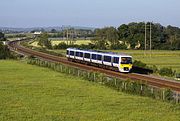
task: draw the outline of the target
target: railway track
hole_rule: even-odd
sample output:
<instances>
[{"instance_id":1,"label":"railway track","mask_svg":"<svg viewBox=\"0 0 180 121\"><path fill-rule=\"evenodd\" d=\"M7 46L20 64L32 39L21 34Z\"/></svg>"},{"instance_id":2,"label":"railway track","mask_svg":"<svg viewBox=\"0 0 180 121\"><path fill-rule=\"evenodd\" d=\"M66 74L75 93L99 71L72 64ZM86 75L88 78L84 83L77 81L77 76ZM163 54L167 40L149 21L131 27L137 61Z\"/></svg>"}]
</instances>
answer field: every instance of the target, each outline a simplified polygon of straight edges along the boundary
<instances>
[{"instance_id":1,"label":"railway track","mask_svg":"<svg viewBox=\"0 0 180 121\"><path fill-rule=\"evenodd\" d=\"M104 69L92 66L90 66L78 63L68 61L66 58L56 56L48 54L41 52L36 51L25 47L19 44L20 42L20 40L16 40L18 41L13 41L8 43L9 48L12 50L25 55L32 55L38 58L39 58L50 61L62 63L67 65L84 69L92 71L95 71L106 74L107 75L116 77L124 79L130 79L140 81L147 84L157 87L164 88L168 88L178 92L179 94L180 92L180 82L178 82L170 80L154 77L148 75L144 75L132 73L126 74L109 70Z\"/></svg>"}]
</instances>

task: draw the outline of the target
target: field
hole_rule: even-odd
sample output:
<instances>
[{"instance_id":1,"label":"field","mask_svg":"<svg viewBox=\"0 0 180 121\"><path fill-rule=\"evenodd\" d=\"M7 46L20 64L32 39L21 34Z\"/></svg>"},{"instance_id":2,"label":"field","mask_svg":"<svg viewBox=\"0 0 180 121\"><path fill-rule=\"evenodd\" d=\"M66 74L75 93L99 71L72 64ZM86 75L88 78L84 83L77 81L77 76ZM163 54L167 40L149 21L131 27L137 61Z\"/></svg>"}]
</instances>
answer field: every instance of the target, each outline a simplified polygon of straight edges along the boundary
<instances>
[{"instance_id":1,"label":"field","mask_svg":"<svg viewBox=\"0 0 180 121\"><path fill-rule=\"evenodd\" d=\"M0 121L20 121L25 120L29 121L33 120L40 121L60 120L67 121L100 121L104 120L109 121L172 121L180 121L180 109L179 105L175 105L168 103L155 100L149 98L125 94L100 85L95 83L89 82L76 77L63 74L55 72L49 69L34 66L25 64L25 62L21 61L0 61L0 74L1 72L0 81Z\"/></svg>"},{"instance_id":2,"label":"field","mask_svg":"<svg viewBox=\"0 0 180 121\"><path fill-rule=\"evenodd\" d=\"M23 33L17 33L19 34L15 33L13 34L5 34L5 38L6 36L7 40L12 41L17 40L22 38L24 37L17 37L17 36L22 34L23 35L25 34ZM34 35L30 33L25 33L26 37L32 37Z\"/></svg>"},{"instance_id":3,"label":"field","mask_svg":"<svg viewBox=\"0 0 180 121\"><path fill-rule=\"evenodd\" d=\"M87 45L92 42L90 41L92 40L72 40L73 43L79 45L83 44ZM67 43L67 41L65 40L53 40L51 41L52 45L58 45L58 44L63 42ZM68 40L68 42L69 42L69 41Z\"/></svg>"},{"instance_id":4,"label":"field","mask_svg":"<svg viewBox=\"0 0 180 121\"><path fill-rule=\"evenodd\" d=\"M92 42L90 41L92 40L75 40L71 42L74 42L72 43L79 45L83 44L87 45ZM65 40L51 40L51 43L54 47L54 45L58 45L58 44L63 42L67 43L67 41ZM37 43L39 42L36 41L30 44L33 46L35 46L39 47ZM68 43L70 42L69 40Z\"/></svg>"}]
</instances>

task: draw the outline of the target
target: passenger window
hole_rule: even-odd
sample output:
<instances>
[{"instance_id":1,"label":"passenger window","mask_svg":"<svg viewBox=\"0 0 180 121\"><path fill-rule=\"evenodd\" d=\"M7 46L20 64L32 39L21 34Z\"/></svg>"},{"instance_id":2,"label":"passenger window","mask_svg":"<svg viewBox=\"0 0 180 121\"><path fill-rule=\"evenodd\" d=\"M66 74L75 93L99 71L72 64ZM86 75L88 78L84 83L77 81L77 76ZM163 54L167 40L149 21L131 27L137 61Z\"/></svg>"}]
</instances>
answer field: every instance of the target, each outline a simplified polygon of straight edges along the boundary
<instances>
[{"instance_id":1,"label":"passenger window","mask_svg":"<svg viewBox=\"0 0 180 121\"><path fill-rule=\"evenodd\" d=\"M97 60L101 60L100 61L102 60L102 55L97 55Z\"/></svg>"},{"instance_id":2,"label":"passenger window","mask_svg":"<svg viewBox=\"0 0 180 121\"><path fill-rule=\"evenodd\" d=\"M83 57L83 52L80 52L80 57Z\"/></svg>"},{"instance_id":3,"label":"passenger window","mask_svg":"<svg viewBox=\"0 0 180 121\"><path fill-rule=\"evenodd\" d=\"M85 58L90 58L90 54L89 53L85 53Z\"/></svg>"},{"instance_id":4,"label":"passenger window","mask_svg":"<svg viewBox=\"0 0 180 121\"><path fill-rule=\"evenodd\" d=\"M96 60L96 54L92 54L92 59Z\"/></svg>"},{"instance_id":5,"label":"passenger window","mask_svg":"<svg viewBox=\"0 0 180 121\"><path fill-rule=\"evenodd\" d=\"M113 63L114 63L118 64L119 62L119 57L114 57L114 59Z\"/></svg>"},{"instance_id":6,"label":"passenger window","mask_svg":"<svg viewBox=\"0 0 180 121\"><path fill-rule=\"evenodd\" d=\"M76 52L76 56L80 57L79 56L79 52Z\"/></svg>"},{"instance_id":7,"label":"passenger window","mask_svg":"<svg viewBox=\"0 0 180 121\"><path fill-rule=\"evenodd\" d=\"M70 51L70 55L73 56L74 56L74 51Z\"/></svg>"},{"instance_id":8,"label":"passenger window","mask_svg":"<svg viewBox=\"0 0 180 121\"><path fill-rule=\"evenodd\" d=\"M111 56L104 56L104 61L107 62L111 62Z\"/></svg>"}]
</instances>

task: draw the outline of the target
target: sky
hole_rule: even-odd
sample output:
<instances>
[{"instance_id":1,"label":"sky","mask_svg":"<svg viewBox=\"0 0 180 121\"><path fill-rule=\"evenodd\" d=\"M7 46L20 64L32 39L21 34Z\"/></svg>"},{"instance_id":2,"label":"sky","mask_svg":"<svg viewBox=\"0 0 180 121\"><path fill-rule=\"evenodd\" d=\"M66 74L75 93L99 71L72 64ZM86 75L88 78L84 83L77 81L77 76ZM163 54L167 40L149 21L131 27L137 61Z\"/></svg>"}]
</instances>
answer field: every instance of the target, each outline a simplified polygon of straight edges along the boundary
<instances>
[{"instance_id":1,"label":"sky","mask_svg":"<svg viewBox=\"0 0 180 121\"><path fill-rule=\"evenodd\" d=\"M30 27L41 27L56 26L69 25L74 26L97 27L113 26L117 27L123 24L127 24L131 22L135 22L152 21L155 23L159 23L165 26L170 25L180 27L180 0L0 0L0 27L21 27L25 28Z\"/></svg>"}]
</instances>

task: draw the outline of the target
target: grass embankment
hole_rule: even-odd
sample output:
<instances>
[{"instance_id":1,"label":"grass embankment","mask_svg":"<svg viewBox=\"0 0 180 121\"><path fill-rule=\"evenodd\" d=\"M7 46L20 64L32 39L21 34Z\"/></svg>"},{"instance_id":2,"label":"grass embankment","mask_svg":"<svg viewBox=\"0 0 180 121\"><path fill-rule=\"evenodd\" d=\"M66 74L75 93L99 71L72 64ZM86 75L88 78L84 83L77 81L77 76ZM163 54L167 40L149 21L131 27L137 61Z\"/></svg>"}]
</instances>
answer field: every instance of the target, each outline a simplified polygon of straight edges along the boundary
<instances>
[{"instance_id":1,"label":"grass embankment","mask_svg":"<svg viewBox=\"0 0 180 121\"><path fill-rule=\"evenodd\" d=\"M19 121L26 120L33 120L42 121L55 120L80 121L78 120L87 121L103 120L116 121L138 121L142 120L151 121L180 121L180 111L178 106L144 97L128 95L97 84L93 83L71 76L55 72L49 69L37 67L20 62L14 61L0 61L0 102L0 120L2 121L15 120Z\"/></svg>"}]
</instances>

